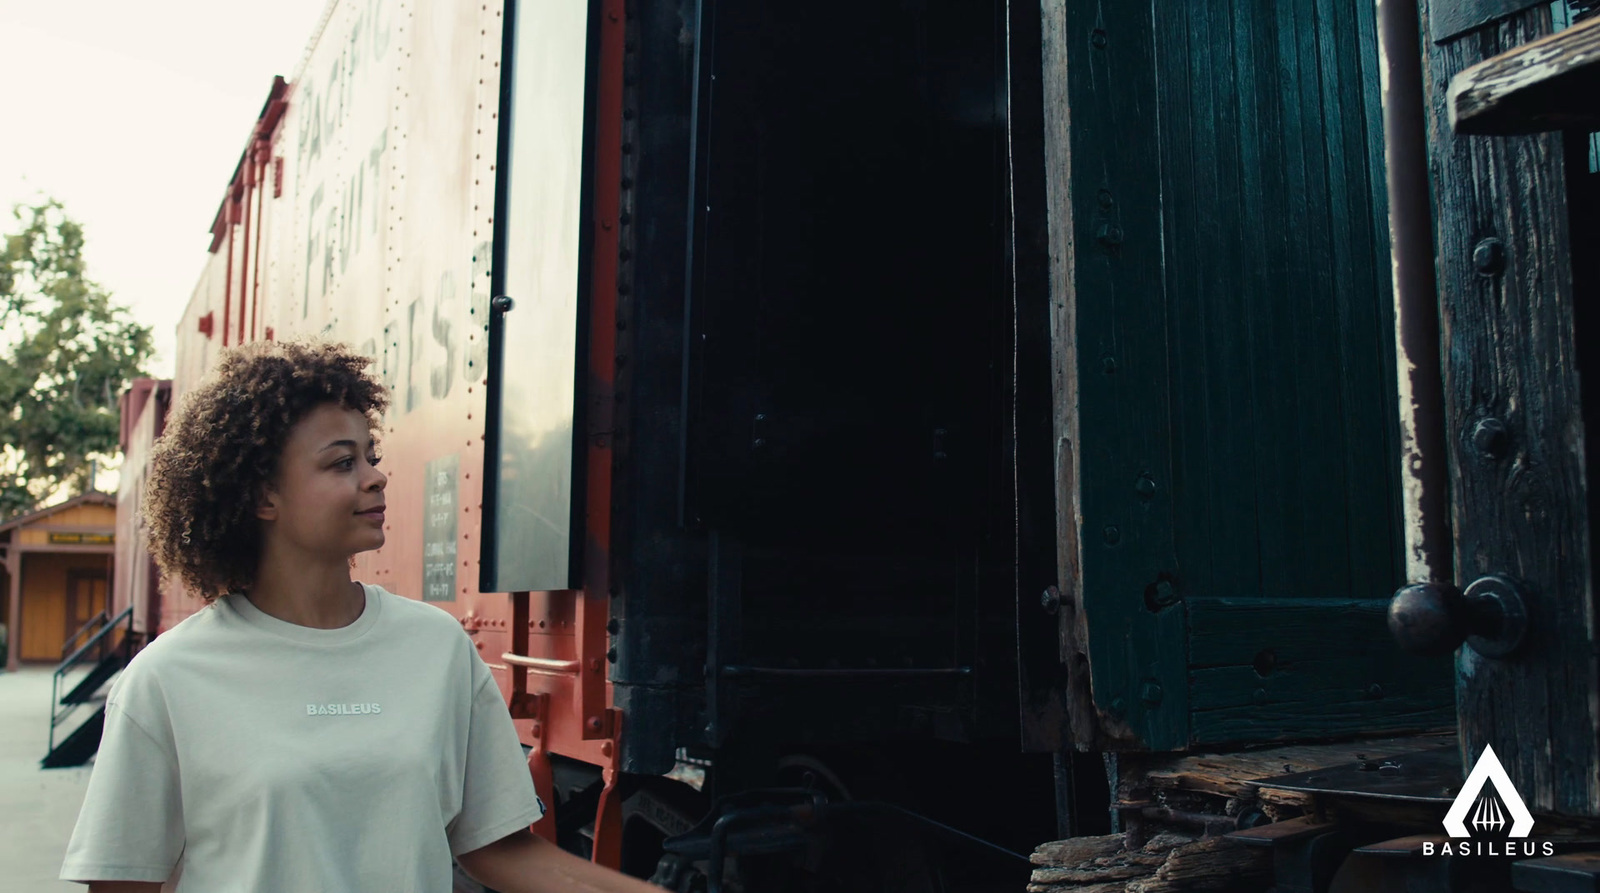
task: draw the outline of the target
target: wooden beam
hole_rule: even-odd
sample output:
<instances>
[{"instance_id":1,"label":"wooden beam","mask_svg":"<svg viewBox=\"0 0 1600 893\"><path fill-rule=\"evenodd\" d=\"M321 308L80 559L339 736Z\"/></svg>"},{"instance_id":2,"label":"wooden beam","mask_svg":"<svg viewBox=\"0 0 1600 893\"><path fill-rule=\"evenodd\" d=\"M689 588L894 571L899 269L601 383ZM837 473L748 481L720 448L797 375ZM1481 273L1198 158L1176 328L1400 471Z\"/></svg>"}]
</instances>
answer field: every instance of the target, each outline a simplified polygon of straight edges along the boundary
<instances>
[{"instance_id":1,"label":"wooden beam","mask_svg":"<svg viewBox=\"0 0 1600 893\"><path fill-rule=\"evenodd\" d=\"M1452 127L1457 134L1486 135L1516 135L1568 129L1600 130L1600 16L1490 58L1456 74L1450 82L1448 107Z\"/></svg>"}]
</instances>

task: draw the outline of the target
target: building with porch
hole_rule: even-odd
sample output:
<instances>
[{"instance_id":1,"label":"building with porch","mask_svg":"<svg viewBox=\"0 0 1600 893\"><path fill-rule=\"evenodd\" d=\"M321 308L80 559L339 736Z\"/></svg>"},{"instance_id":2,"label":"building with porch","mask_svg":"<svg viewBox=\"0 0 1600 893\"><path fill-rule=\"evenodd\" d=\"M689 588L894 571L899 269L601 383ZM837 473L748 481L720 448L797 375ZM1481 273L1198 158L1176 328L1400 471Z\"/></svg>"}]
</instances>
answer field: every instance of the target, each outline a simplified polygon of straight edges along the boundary
<instances>
[{"instance_id":1,"label":"building with porch","mask_svg":"<svg viewBox=\"0 0 1600 893\"><path fill-rule=\"evenodd\" d=\"M55 663L63 659L68 642L106 608L114 561L116 514L116 496L93 490L81 495L0 523L0 552L4 558L0 590L7 593L6 670L15 670L21 662Z\"/></svg>"}]
</instances>

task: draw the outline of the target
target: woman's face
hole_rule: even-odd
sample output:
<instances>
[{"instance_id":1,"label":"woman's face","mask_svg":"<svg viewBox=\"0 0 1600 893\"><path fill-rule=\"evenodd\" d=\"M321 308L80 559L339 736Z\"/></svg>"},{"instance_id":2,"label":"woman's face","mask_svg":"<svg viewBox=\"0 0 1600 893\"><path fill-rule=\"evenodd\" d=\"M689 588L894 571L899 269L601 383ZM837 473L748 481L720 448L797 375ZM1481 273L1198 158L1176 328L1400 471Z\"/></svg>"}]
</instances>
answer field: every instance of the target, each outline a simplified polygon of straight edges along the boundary
<instances>
[{"instance_id":1,"label":"woman's face","mask_svg":"<svg viewBox=\"0 0 1600 893\"><path fill-rule=\"evenodd\" d=\"M343 559L360 552L380 548L384 543L384 493L387 477L376 468L377 455L365 414L331 403L318 406L292 429L280 457L276 482L268 488L257 515L271 527L270 534L294 546L297 551Z\"/></svg>"}]
</instances>

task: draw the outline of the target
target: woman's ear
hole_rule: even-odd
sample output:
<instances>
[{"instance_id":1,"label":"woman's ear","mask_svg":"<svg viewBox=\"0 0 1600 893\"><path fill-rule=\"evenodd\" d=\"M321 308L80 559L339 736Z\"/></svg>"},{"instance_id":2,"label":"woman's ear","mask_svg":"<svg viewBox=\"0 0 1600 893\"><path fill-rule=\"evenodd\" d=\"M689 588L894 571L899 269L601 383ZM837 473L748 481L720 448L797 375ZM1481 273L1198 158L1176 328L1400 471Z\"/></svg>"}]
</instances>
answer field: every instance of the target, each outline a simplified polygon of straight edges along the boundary
<instances>
[{"instance_id":1,"label":"woman's ear","mask_svg":"<svg viewBox=\"0 0 1600 893\"><path fill-rule=\"evenodd\" d=\"M255 515L259 520L274 521L278 518L278 496L269 483L258 484L256 495L256 506Z\"/></svg>"}]
</instances>

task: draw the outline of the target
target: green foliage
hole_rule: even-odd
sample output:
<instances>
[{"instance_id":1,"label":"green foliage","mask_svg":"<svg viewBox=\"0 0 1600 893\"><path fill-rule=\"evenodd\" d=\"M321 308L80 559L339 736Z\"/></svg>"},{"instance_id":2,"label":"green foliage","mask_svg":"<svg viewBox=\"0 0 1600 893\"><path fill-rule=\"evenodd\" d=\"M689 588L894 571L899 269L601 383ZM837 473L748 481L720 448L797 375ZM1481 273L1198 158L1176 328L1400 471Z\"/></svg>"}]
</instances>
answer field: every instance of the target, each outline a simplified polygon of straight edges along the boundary
<instances>
[{"instance_id":1,"label":"green foliage","mask_svg":"<svg viewBox=\"0 0 1600 893\"><path fill-rule=\"evenodd\" d=\"M64 486L75 496L89 487L91 458L102 465L119 451L118 397L140 375L153 352L151 328L134 322L127 308L113 302L109 293L86 277L83 230L54 199L34 206L18 205L12 209L16 224L0 252L0 519L35 509Z\"/></svg>"}]
</instances>

